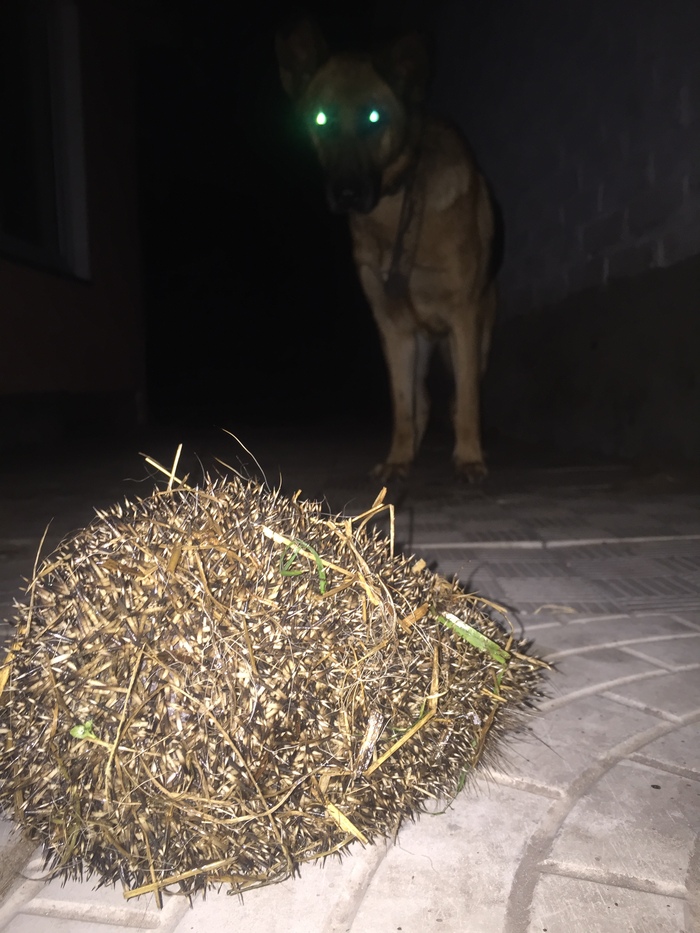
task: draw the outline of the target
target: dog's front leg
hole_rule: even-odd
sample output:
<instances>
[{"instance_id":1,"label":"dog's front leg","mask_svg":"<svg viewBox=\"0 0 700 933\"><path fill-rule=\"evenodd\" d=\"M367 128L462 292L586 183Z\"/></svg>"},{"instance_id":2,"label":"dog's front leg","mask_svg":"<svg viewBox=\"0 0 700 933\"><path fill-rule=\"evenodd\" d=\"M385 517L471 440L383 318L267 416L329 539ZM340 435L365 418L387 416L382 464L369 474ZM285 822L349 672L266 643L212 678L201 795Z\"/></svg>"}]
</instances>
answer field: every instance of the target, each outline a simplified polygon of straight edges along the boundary
<instances>
[{"instance_id":1,"label":"dog's front leg","mask_svg":"<svg viewBox=\"0 0 700 933\"><path fill-rule=\"evenodd\" d=\"M429 402L425 382L430 352L430 343L424 338L386 319L379 324L390 383L393 414L393 426L391 446L386 461L375 468L374 474L386 482L395 477L402 478L406 476L420 444L427 425L429 410Z\"/></svg>"},{"instance_id":2,"label":"dog's front leg","mask_svg":"<svg viewBox=\"0 0 700 933\"><path fill-rule=\"evenodd\" d=\"M454 317L455 324L450 334L449 342L455 381L455 402L454 415L455 445L453 457L458 474L470 482L477 482L487 474L483 458L480 435L479 389L480 375L480 338L479 315L471 308L469 314L460 313Z\"/></svg>"},{"instance_id":3,"label":"dog's front leg","mask_svg":"<svg viewBox=\"0 0 700 933\"><path fill-rule=\"evenodd\" d=\"M388 300L383 283L373 269L365 265L359 271L362 285L371 307L380 335L390 383L393 417L392 441L386 460L375 467L372 473L384 482L406 476L426 429L429 411L429 401L425 383L432 343L416 332L412 316L408 307L396 299Z\"/></svg>"}]
</instances>

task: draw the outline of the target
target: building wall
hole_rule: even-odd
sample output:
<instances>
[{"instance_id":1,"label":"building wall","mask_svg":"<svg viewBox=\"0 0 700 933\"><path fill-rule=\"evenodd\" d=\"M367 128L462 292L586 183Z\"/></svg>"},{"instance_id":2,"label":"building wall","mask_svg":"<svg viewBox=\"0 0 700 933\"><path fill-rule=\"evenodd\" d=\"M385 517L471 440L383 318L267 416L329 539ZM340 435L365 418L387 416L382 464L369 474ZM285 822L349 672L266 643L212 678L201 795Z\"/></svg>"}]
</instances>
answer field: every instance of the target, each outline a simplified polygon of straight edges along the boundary
<instances>
[{"instance_id":1,"label":"building wall","mask_svg":"<svg viewBox=\"0 0 700 933\"><path fill-rule=\"evenodd\" d=\"M48 427L38 414L47 410L52 424L63 417L70 424L81 408L93 417L133 419L142 400L145 379L137 225L137 194L134 125L134 70L127 22L119 5L101 0L78 0L80 35L89 247L89 275L85 280L63 273L53 272L0 256L0 300L2 328L0 343L0 410L4 419L3 442L14 432L22 440L22 429L38 417L44 428ZM88 398L105 400L103 405L91 410Z\"/></svg>"},{"instance_id":2,"label":"building wall","mask_svg":"<svg viewBox=\"0 0 700 933\"><path fill-rule=\"evenodd\" d=\"M700 456L700 394L688 342L697 338L696 320L700 311L700 245L700 56L696 53L700 26L700 5L694 0L611 0L607 2L539 0L534 3L501 0L488 4L446 3L439 15L435 104L458 119L470 138L503 210L506 252L500 278L502 301L493 359L487 415L495 427L529 437L633 457L658 452ZM662 411L675 426L660 442L657 427ZM613 419L599 401L614 396L622 408ZM521 353L523 334L528 334L529 360ZM553 392L561 393L552 417Z\"/></svg>"},{"instance_id":3,"label":"building wall","mask_svg":"<svg viewBox=\"0 0 700 933\"><path fill-rule=\"evenodd\" d=\"M507 234L507 252L501 280L506 314L525 312L583 288L670 264L700 252L700 67L696 44L700 29L700 5L694 0L597 2L542 0L532 4L501 0L479 8L473 24L469 4L449 3L441 14L436 101L456 116L470 136L502 206Z\"/></svg>"}]
</instances>

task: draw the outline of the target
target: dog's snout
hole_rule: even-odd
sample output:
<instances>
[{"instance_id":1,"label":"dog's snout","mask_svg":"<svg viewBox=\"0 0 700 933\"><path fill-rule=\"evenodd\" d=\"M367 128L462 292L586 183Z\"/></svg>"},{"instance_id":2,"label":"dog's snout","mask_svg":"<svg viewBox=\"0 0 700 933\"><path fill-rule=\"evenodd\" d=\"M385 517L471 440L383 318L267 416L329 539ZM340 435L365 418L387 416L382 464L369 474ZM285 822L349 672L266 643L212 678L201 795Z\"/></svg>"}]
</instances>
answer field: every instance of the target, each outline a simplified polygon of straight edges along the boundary
<instances>
[{"instance_id":1,"label":"dog's snout","mask_svg":"<svg viewBox=\"0 0 700 933\"><path fill-rule=\"evenodd\" d=\"M342 178L329 181L327 189L327 197L330 209L336 213L344 213L350 211L362 213L369 213L376 205L379 199L379 185L370 179L360 178Z\"/></svg>"}]
</instances>

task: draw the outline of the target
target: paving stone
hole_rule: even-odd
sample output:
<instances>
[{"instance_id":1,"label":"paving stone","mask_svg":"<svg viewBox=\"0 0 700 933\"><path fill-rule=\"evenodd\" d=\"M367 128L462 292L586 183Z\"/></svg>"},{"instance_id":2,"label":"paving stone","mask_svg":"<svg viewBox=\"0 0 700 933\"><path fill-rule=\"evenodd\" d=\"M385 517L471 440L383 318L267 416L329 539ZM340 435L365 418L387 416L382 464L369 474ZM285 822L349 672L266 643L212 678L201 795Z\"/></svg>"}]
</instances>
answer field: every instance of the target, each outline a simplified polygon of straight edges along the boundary
<instances>
[{"instance_id":1,"label":"paving stone","mask_svg":"<svg viewBox=\"0 0 700 933\"><path fill-rule=\"evenodd\" d=\"M78 933L117 933L136 930L158 930L169 933L190 905L184 897L165 897L163 910L156 909L152 896L127 903L120 893L103 889L94 892L89 884L80 884L71 890L60 893L60 883L52 882L48 884L27 880L12 890L0 908L0 929L14 933L30 933L35 930L74 930Z\"/></svg>"},{"instance_id":2,"label":"paving stone","mask_svg":"<svg viewBox=\"0 0 700 933\"><path fill-rule=\"evenodd\" d=\"M634 584L641 578L651 578L667 573L661 558L655 558L639 553L634 553L615 557L608 555L574 559L567 561L568 572L578 576L594 579L612 580L621 579Z\"/></svg>"},{"instance_id":3,"label":"paving stone","mask_svg":"<svg viewBox=\"0 0 700 933\"><path fill-rule=\"evenodd\" d=\"M679 673L670 673L660 678L649 679L643 682L621 685L612 690L610 695L637 703L641 708L661 712L673 717L681 717L700 708L700 668Z\"/></svg>"},{"instance_id":4,"label":"paving stone","mask_svg":"<svg viewBox=\"0 0 700 933\"><path fill-rule=\"evenodd\" d=\"M495 602L505 602L505 594L499 580L492 575L487 568L476 568L471 564L441 560L434 565L429 561L429 566L434 567L435 571L450 580L456 579L464 589Z\"/></svg>"},{"instance_id":5,"label":"paving stone","mask_svg":"<svg viewBox=\"0 0 700 933\"><path fill-rule=\"evenodd\" d=\"M523 579L501 579L501 584L508 599L515 605L523 602L560 603L564 605L584 601L593 601L612 604L614 610L616 604L612 600L604 582L598 582L575 577L562 578L556 577L533 577Z\"/></svg>"},{"instance_id":6,"label":"paving stone","mask_svg":"<svg viewBox=\"0 0 700 933\"><path fill-rule=\"evenodd\" d=\"M516 930L531 933L694 933L684 927L684 902L679 899L566 877L544 875L536 888L530 923Z\"/></svg>"},{"instance_id":7,"label":"paving stone","mask_svg":"<svg viewBox=\"0 0 700 933\"><path fill-rule=\"evenodd\" d=\"M658 671L660 665L628 655L619 649L605 648L579 654L566 656L557 662L555 680L562 696L599 684L602 690L605 684L623 677L628 677Z\"/></svg>"},{"instance_id":8,"label":"paving stone","mask_svg":"<svg viewBox=\"0 0 700 933\"><path fill-rule=\"evenodd\" d=\"M9 820L0 818L0 851L4 850L16 841L17 831L15 824Z\"/></svg>"},{"instance_id":9,"label":"paving stone","mask_svg":"<svg viewBox=\"0 0 700 933\"><path fill-rule=\"evenodd\" d=\"M151 913L157 918L159 911L151 894L135 900L125 901L120 885L98 887L98 879L93 878L80 881L73 879L52 879L44 882L41 894L42 899L63 903L79 902L85 905L98 905L104 907L126 908L143 917ZM31 880L44 880L43 859L39 851L23 872L23 876Z\"/></svg>"},{"instance_id":10,"label":"paving stone","mask_svg":"<svg viewBox=\"0 0 700 933\"><path fill-rule=\"evenodd\" d=\"M700 632L700 607L698 610L686 611L677 615L678 619L688 625L697 628Z\"/></svg>"},{"instance_id":11,"label":"paving stone","mask_svg":"<svg viewBox=\"0 0 700 933\"><path fill-rule=\"evenodd\" d=\"M455 543L461 545L459 549L462 553L472 549L464 545L475 545L491 542L509 542L532 541L536 542L541 539L534 537L531 531L526 525L510 519L498 516L479 522L467 520L463 520L458 524L459 537ZM429 550L431 544L414 535L414 542L411 547ZM449 543L451 539L442 539Z\"/></svg>"},{"instance_id":12,"label":"paving stone","mask_svg":"<svg viewBox=\"0 0 700 933\"><path fill-rule=\"evenodd\" d=\"M574 806L555 840L549 861L563 864L568 871L592 869L682 892L700 818L700 782L630 761L622 761L616 765Z\"/></svg>"},{"instance_id":13,"label":"paving stone","mask_svg":"<svg viewBox=\"0 0 700 933\"><path fill-rule=\"evenodd\" d=\"M546 549L541 541L530 539L515 545L511 539L500 542L495 542L488 546L482 543L472 546L453 547L452 557L486 563L498 568L508 564L518 569L516 576L530 576L530 569L539 565L542 569L538 576L547 576L553 566L552 575L562 574L558 568L562 568L561 552L554 549Z\"/></svg>"},{"instance_id":14,"label":"paving stone","mask_svg":"<svg viewBox=\"0 0 700 933\"><path fill-rule=\"evenodd\" d=\"M96 919L83 920L73 917L61 918L51 914L43 916L37 913L16 915L3 929L3 933L131 933L139 928L133 925L115 924L109 920L102 922ZM159 928L150 926L140 928L140 929L152 930ZM50 904L45 908L50 911Z\"/></svg>"},{"instance_id":15,"label":"paving stone","mask_svg":"<svg viewBox=\"0 0 700 933\"><path fill-rule=\"evenodd\" d=\"M23 914L12 919L4 929L2 933L92 933L99 928L94 922L77 920L73 918L67 919L62 919L51 916L40 916ZM132 933L133 929L129 927L109 925L101 928L110 933Z\"/></svg>"},{"instance_id":16,"label":"paving stone","mask_svg":"<svg viewBox=\"0 0 700 933\"><path fill-rule=\"evenodd\" d=\"M541 527L547 527L553 525L563 525L572 520L576 513L569 502L564 503L534 494L515 501L513 497L507 497L500 500L500 506L509 505L521 520L525 520Z\"/></svg>"},{"instance_id":17,"label":"paving stone","mask_svg":"<svg viewBox=\"0 0 700 933\"><path fill-rule=\"evenodd\" d=\"M608 513L597 518L597 525L604 532L603 536L620 537L629 537L653 535L664 536L682 532L682 526L677 525L671 516L656 516L652 514L631 509L627 515L619 512L615 514Z\"/></svg>"},{"instance_id":18,"label":"paving stone","mask_svg":"<svg viewBox=\"0 0 700 933\"><path fill-rule=\"evenodd\" d=\"M665 574L644 574L644 568L640 568L639 574L636 578L628 579L610 577L604 581L604 585L615 597L649 605L659 604L658 599L668 599L669 603L674 602L678 597L689 596L697 597L698 585L697 574L693 573L690 578L686 579L678 574L673 575Z\"/></svg>"},{"instance_id":19,"label":"paving stone","mask_svg":"<svg viewBox=\"0 0 700 933\"><path fill-rule=\"evenodd\" d=\"M374 876L351 928L354 933L382 933L400 929L408 933L432 930L456 933L492 933L501 929L512 875L528 838L549 805L548 800L509 788L494 786L489 789L482 783L479 790L460 795L447 813L431 818L422 817L418 823L406 826Z\"/></svg>"},{"instance_id":20,"label":"paving stone","mask_svg":"<svg viewBox=\"0 0 700 933\"><path fill-rule=\"evenodd\" d=\"M406 519L398 518L395 523L395 538L400 548L407 553L420 552L422 557L425 551L430 551L430 545L439 542L459 544L463 539L463 530L449 523L441 522L430 523L417 521L413 523Z\"/></svg>"},{"instance_id":21,"label":"paving stone","mask_svg":"<svg viewBox=\"0 0 700 933\"><path fill-rule=\"evenodd\" d=\"M589 514L586 521L581 519L560 530L559 534L549 534L547 540L556 545L563 541L571 542L586 541L603 543L609 540L613 541L629 538L655 538L682 533L663 520L655 521L650 516L634 514L612 516L604 514L599 515Z\"/></svg>"},{"instance_id":22,"label":"paving stone","mask_svg":"<svg viewBox=\"0 0 700 933\"><path fill-rule=\"evenodd\" d=\"M682 640L694 636L686 625L669 615L655 615L592 619L581 621L572 620L558 629L550 629L542 639L543 644L549 651L548 656L556 660L568 654L600 649L605 646L624 646L628 643L636 649L654 650L661 641L646 641L653 639L672 639L677 637Z\"/></svg>"},{"instance_id":23,"label":"paving stone","mask_svg":"<svg viewBox=\"0 0 700 933\"><path fill-rule=\"evenodd\" d=\"M607 618L634 613L638 607L624 604L624 602L607 599L598 601L588 600L570 600L565 604L554 604L539 602L523 602L513 605L512 612L518 611L519 616L539 615L548 606L552 605L559 606L557 618L565 622L574 622L586 620L593 618Z\"/></svg>"},{"instance_id":24,"label":"paving stone","mask_svg":"<svg viewBox=\"0 0 700 933\"><path fill-rule=\"evenodd\" d=\"M545 713L534 716L527 734L510 738L503 748L503 763L499 762L498 771L507 778L544 787L556 792L564 792L579 775L609 750L629 736L643 731L658 724L658 719L640 711L619 705L603 697L594 695L580 698Z\"/></svg>"},{"instance_id":25,"label":"paving stone","mask_svg":"<svg viewBox=\"0 0 700 933\"><path fill-rule=\"evenodd\" d=\"M545 631L549 629L558 629L563 624L557 619L551 618L552 607L534 616L530 616L523 620L523 624L529 638L534 639L536 647L535 654L541 654L538 639L546 639Z\"/></svg>"},{"instance_id":26,"label":"paving stone","mask_svg":"<svg viewBox=\"0 0 700 933\"><path fill-rule=\"evenodd\" d=\"M625 652L634 651L635 657L648 657L650 661L665 664L671 667L678 667L693 663L700 663L700 632L696 633L681 634L672 640L659 640L635 645L634 647L621 649Z\"/></svg>"},{"instance_id":27,"label":"paving stone","mask_svg":"<svg viewBox=\"0 0 700 933\"><path fill-rule=\"evenodd\" d=\"M196 898L192 909L185 913L175 928L174 933L236 933L247 930L257 933L323 933L334 905L351 881L354 870L363 869L364 853L358 845L343 860L329 859L324 866L313 864L303 866L300 877L245 893L242 899L230 896L224 891L208 893L206 899Z\"/></svg>"},{"instance_id":28,"label":"paving stone","mask_svg":"<svg viewBox=\"0 0 700 933\"><path fill-rule=\"evenodd\" d=\"M670 770L678 769L691 774L700 780L700 723L696 722L680 728L646 746L643 751L632 755L633 759L649 765L657 765Z\"/></svg>"}]
</instances>

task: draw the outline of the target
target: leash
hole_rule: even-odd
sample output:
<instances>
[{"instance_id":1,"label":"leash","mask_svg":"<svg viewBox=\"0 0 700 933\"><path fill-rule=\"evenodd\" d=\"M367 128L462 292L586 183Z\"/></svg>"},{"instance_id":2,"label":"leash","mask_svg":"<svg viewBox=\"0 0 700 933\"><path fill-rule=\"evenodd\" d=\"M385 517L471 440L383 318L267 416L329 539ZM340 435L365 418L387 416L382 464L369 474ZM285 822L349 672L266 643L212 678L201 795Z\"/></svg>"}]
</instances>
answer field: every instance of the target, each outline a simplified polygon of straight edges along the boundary
<instances>
[{"instance_id":1,"label":"leash","mask_svg":"<svg viewBox=\"0 0 700 933\"><path fill-rule=\"evenodd\" d=\"M406 180L397 230L393 246L390 266L384 281L384 289L388 297L397 300L407 298L408 282L417 248L423 213L424 200L418 178L421 153L419 148Z\"/></svg>"}]
</instances>

